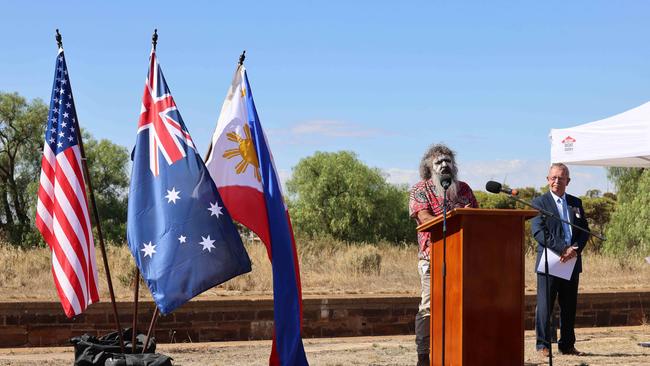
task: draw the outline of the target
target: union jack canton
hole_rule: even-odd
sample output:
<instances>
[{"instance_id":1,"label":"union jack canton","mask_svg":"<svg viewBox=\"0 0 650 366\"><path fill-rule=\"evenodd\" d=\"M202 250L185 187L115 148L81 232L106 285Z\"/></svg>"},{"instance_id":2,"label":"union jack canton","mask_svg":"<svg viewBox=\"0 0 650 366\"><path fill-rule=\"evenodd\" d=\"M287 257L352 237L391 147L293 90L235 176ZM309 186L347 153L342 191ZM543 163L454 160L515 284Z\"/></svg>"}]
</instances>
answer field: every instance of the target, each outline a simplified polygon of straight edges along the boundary
<instances>
[{"instance_id":1,"label":"union jack canton","mask_svg":"<svg viewBox=\"0 0 650 366\"><path fill-rule=\"evenodd\" d=\"M181 143L185 143L190 148L195 149L193 142L181 119L178 109L164 79L154 51L152 51L151 60L143 97L141 113L138 125L138 133L149 128L149 166L155 177L159 175L158 150L162 154L169 165L185 157L185 151Z\"/></svg>"}]
</instances>

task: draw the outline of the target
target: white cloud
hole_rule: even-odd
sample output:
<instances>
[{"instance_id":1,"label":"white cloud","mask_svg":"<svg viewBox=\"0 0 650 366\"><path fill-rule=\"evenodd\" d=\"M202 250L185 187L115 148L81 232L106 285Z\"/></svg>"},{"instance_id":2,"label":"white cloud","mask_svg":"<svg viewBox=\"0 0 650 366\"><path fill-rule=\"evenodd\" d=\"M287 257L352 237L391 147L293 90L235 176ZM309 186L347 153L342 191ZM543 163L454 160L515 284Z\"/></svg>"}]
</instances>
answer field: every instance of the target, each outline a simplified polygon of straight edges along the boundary
<instances>
[{"instance_id":1,"label":"white cloud","mask_svg":"<svg viewBox=\"0 0 650 366\"><path fill-rule=\"evenodd\" d=\"M382 134L386 134L388 132L374 128L368 128L360 124L343 122L334 120L312 120L296 124L290 128L290 133L293 135L300 136L311 135L329 137L341 137L345 138L354 137L370 137Z\"/></svg>"},{"instance_id":2,"label":"white cloud","mask_svg":"<svg viewBox=\"0 0 650 366\"><path fill-rule=\"evenodd\" d=\"M418 170L409 169L391 168L387 169L382 169L382 170L386 176L386 180L390 183L395 184L406 184L410 186L416 183L420 179Z\"/></svg>"}]
</instances>

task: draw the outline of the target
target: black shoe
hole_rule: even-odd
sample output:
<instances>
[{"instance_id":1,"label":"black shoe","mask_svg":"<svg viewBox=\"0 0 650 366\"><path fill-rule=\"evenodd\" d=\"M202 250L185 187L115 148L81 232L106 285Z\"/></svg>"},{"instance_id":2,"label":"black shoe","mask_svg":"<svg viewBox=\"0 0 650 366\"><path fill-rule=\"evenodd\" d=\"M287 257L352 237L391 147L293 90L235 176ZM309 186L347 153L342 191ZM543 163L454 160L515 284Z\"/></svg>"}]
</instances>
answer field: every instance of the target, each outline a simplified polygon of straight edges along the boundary
<instances>
[{"instance_id":1,"label":"black shoe","mask_svg":"<svg viewBox=\"0 0 650 366\"><path fill-rule=\"evenodd\" d=\"M578 351L575 347L571 347L571 348L564 350L559 350L560 353L564 355L585 356L586 354L583 352Z\"/></svg>"},{"instance_id":2,"label":"black shoe","mask_svg":"<svg viewBox=\"0 0 650 366\"><path fill-rule=\"evenodd\" d=\"M418 354L418 359L417 366L429 366L430 364L429 355L428 353L426 354Z\"/></svg>"}]
</instances>

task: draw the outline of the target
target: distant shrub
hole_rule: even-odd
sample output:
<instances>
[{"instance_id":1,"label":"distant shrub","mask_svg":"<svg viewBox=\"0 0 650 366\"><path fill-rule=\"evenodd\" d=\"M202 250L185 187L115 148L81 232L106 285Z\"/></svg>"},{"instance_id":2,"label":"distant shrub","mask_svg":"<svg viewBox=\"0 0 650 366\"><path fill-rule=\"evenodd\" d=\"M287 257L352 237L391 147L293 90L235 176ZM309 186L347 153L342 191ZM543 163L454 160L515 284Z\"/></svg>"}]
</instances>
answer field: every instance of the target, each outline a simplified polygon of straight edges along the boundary
<instances>
[{"instance_id":1,"label":"distant shrub","mask_svg":"<svg viewBox=\"0 0 650 366\"><path fill-rule=\"evenodd\" d=\"M312 156L302 159L292 170L292 177L286 183L288 203L294 229L297 234L313 238L324 235L331 238L351 243L372 242L387 240L395 243L415 241L415 221L409 217L408 206L409 188L404 185L394 185L387 182L386 177L379 169L369 167L359 160L355 153L347 151L334 152L317 152Z\"/></svg>"},{"instance_id":2,"label":"distant shrub","mask_svg":"<svg viewBox=\"0 0 650 366\"><path fill-rule=\"evenodd\" d=\"M348 250L342 253L343 266L347 272L352 273L371 275L371 274L378 275L381 273L381 264L382 258L379 249L371 245L366 244L361 246L350 246Z\"/></svg>"}]
</instances>

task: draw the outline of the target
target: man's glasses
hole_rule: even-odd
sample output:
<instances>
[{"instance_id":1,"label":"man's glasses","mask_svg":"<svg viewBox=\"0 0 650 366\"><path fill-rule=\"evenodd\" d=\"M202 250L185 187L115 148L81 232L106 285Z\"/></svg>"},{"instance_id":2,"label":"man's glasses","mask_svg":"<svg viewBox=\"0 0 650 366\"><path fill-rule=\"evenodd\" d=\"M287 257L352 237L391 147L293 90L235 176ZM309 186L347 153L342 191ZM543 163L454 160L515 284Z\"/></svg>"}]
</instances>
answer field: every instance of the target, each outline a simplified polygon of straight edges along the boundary
<instances>
[{"instance_id":1,"label":"man's glasses","mask_svg":"<svg viewBox=\"0 0 650 366\"><path fill-rule=\"evenodd\" d=\"M553 177L548 177L546 178L550 181L564 181L568 180L568 178L566 177L551 176Z\"/></svg>"}]
</instances>

